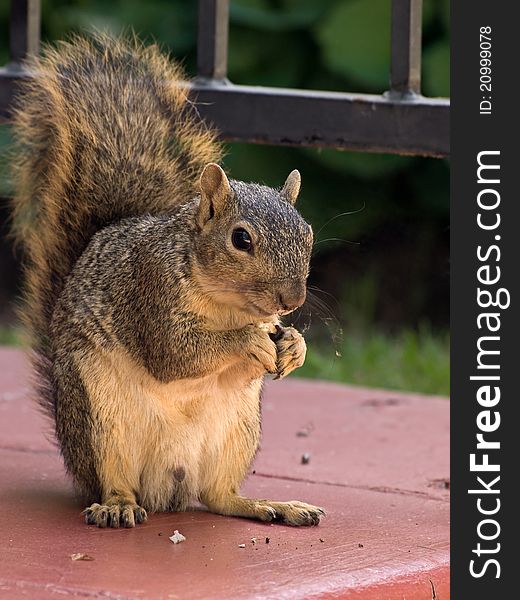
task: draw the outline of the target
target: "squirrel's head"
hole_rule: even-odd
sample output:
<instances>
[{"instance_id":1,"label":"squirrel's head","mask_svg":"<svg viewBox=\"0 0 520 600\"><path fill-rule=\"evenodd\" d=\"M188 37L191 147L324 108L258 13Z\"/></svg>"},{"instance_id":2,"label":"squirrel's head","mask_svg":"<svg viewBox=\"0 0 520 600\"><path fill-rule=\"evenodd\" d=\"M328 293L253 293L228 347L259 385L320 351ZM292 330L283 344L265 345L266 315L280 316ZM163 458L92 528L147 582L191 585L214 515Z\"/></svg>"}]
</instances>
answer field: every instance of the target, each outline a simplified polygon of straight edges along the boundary
<instances>
[{"instance_id":1,"label":"squirrel's head","mask_svg":"<svg viewBox=\"0 0 520 600\"><path fill-rule=\"evenodd\" d=\"M228 179L221 167L212 163L205 167L200 180L200 197L196 217L198 232L196 241L195 264L199 284L214 301L235 307L259 319L277 315L288 314L303 304L306 297L306 284L313 241L313 231L294 207L300 188L300 174L296 170L291 172L281 190L276 190L259 184L248 184Z\"/></svg>"}]
</instances>

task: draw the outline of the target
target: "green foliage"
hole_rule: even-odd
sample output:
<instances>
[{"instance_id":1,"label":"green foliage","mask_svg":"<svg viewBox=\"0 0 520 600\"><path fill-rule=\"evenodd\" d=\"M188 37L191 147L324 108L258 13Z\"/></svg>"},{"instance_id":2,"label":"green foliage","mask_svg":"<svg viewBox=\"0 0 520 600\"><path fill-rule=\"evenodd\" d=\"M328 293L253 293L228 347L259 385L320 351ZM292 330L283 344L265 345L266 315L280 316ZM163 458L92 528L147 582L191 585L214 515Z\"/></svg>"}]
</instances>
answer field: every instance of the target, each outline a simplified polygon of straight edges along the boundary
<instances>
[{"instance_id":1,"label":"green foliage","mask_svg":"<svg viewBox=\"0 0 520 600\"><path fill-rule=\"evenodd\" d=\"M4 326L0 325L0 345L13 346L23 346L23 334L20 328L12 326Z\"/></svg>"},{"instance_id":2,"label":"green foliage","mask_svg":"<svg viewBox=\"0 0 520 600\"><path fill-rule=\"evenodd\" d=\"M329 68L355 83L359 83L374 91L384 91L388 84L390 36L390 13L391 3L387 0L351 0L347 2L336 2L325 18L318 23L315 30L317 39L320 44L324 61Z\"/></svg>"},{"instance_id":3,"label":"green foliage","mask_svg":"<svg viewBox=\"0 0 520 600\"><path fill-rule=\"evenodd\" d=\"M269 31L284 32L311 26L323 13L326 7L331 4L333 0L327 0L320 2L313 0L285 0L275 7L267 0L235 0L231 3L230 14L232 22L236 25L250 28L261 31Z\"/></svg>"},{"instance_id":4,"label":"green foliage","mask_svg":"<svg viewBox=\"0 0 520 600\"><path fill-rule=\"evenodd\" d=\"M405 390L430 394L449 395L449 336L445 333L434 334L426 328L419 331L407 330L394 337L376 330L347 337L337 350L331 345L308 344L308 351L306 361L303 367L293 373L299 377L327 379L345 383L399 390Z\"/></svg>"},{"instance_id":5,"label":"green foliage","mask_svg":"<svg viewBox=\"0 0 520 600\"><path fill-rule=\"evenodd\" d=\"M266 33L259 30L250 30L246 28L231 28L229 40L229 51L228 68L234 82L249 85L261 85L297 87L305 70L305 63L301 60L306 51L305 43L298 36L291 32L272 32ZM293 49L289 54L286 49L288 45ZM265 39L266 34L270 40L268 44Z\"/></svg>"},{"instance_id":6,"label":"green foliage","mask_svg":"<svg viewBox=\"0 0 520 600\"><path fill-rule=\"evenodd\" d=\"M449 34L450 28L450 22L451 14L450 16L451 4L451 0L441 0L440 5L441 3L441 16L442 22L445 32Z\"/></svg>"},{"instance_id":7,"label":"green foliage","mask_svg":"<svg viewBox=\"0 0 520 600\"><path fill-rule=\"evenodd\" d=\"M423 61L424 80L423 85L426 94L433 97L438 96L449 96L450 92L450 47L447 40L439 40L427 48L424 54Z\"/></svg>"},{"instance_id":8,"label":"green foliage","mask_svg":"<svg viewBox=\"0 0 520 600\"><path fill-rule=\"evenodd\" d=\"M107 29L118 31L131 27L143 38L149 40L154 39L165 42L174 52L183 53L190 51L194 44L197 15L197 3L180 0L148 0L145 4L140 0L113 0L109 3L104 0L47 0L43 3L42 20L42 38L54 40L62 38L70 31L95 28Z\"/></svg>"},{"instance_id":9,"label":"green foliage","mask_svg":"<svg viewBox=\"0 0 520 600\"><path fill-rule=\"evenodd\" d=\"M318 21L315 27L315 35L321 48L324 64L334 72L342 76L358 89L362 86L363 91L384 92L388 87L390 63L390 28L391 0L348 0L335 2L324 18ZM436 24L437 19L448 17L448 23L442 20L446 31L449 24L449 0L443 0L440 10L438 0L425 0L423 4L423 27L426 31ZM445 75L444 71L449 70L449 57L441 64L442 56L437 56L438 52L424 65L425 77L434 82ZM444 87L436 87L433 82L434 95L447 95ZM437 89L444 90L438 94ZM430 54L427 47L426 55ZM447 39L442 44L447 45Z\"/></svg>"},{"instance_id":10,"label":"green foliage","mask_svg":"<svg viewBox=\"0 0 520 600\"><path fill-rule=\"evenodd\" d=\"M306 149L307 154L312 157L318 162L340 173L348 172L360 178L367 179L389 175L409 166L412 160L411 157L385 154L366 154L330 149Z\"/></svg>"}]
</instances>

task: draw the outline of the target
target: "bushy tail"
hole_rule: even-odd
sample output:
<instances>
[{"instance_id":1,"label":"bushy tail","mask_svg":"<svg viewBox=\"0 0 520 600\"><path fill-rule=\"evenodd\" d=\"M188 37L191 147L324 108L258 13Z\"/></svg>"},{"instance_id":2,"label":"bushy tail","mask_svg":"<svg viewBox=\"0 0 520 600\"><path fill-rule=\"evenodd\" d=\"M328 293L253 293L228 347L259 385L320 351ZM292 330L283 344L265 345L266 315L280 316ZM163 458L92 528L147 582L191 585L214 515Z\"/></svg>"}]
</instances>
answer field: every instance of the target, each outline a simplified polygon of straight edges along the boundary
<instances>
[{"instance_id":1,"label":"bushy tail","mask_svg":"<svg viewBox=\"0 0 520 600\"><path fill-rule=\"evenodd\" d=\"M13 206L14 235L24 248L26 278L22 316L37 356L37 368L45 381L49 383L49 364L52 360L49 338L49 328L55 303L73 266L96 231L124 217L165 212L173 206L193 198L198 177L204 164L219 161L221 151L213 133L201 123L187 97L186 86L175 85L185 80L181 69L154 46L145 47L137 39L117 38L107 34L94 34L88 37L77 36L45 51L43 57L28 64L34 76L23 87L15 110L14 129L16 148L13 162L15 191ZM41 400L52 414L54 404L45 393Z\"/></svg>"}]
</instances>

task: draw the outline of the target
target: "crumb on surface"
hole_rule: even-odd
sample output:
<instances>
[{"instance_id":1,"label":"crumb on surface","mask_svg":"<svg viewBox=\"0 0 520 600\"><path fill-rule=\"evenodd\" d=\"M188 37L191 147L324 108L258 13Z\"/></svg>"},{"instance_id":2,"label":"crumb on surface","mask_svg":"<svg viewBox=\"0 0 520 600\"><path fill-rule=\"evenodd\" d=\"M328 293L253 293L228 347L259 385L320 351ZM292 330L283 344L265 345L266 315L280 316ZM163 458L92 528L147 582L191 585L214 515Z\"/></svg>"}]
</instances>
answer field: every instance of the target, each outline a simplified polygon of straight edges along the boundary
<instances>
[{"instance_id":1,"label":"crumb on surface","mask_svg":"<svg viewBox=\"0 0 520 600\"><path fill-rule=\"evenodd\" d=\"M173 535L168 538L175 544L181 543L182 542L186 540L186 537L183 535L177 530L175 530Z\"/></svg>"},{"instance_id":2,"label":"crumb on surface","mask_svg":"<svg viewBox=\"0 0 520 600\"><path fill-rule=\"evenodd\" d=\"M83 553L74 553L70 555L71 560L76 561L93 561L94 559L93 557L87 554Z\"/></svg>"}]
</instances>

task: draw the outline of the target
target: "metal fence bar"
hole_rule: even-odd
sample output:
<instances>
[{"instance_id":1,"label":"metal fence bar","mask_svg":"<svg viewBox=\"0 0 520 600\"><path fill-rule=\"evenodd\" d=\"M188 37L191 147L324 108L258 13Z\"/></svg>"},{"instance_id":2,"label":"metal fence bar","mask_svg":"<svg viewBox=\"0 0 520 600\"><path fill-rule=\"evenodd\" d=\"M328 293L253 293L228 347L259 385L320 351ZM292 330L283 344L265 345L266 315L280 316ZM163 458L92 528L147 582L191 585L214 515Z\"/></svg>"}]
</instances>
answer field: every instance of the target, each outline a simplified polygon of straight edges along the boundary
<instances>
[{"instance_id":1,"label":"metal fence bar","mask_svg":"<svg viewBox=\"0 0 520 600\"><path fill-rule=\"evenodd\" d=\"M421 96L411 97L408 101L390 96L368 95L275 88L196 83L192 88L192 94L199 114L218 129L224 139L247 142L284 145L314 146L375 152L384 152L442 157L449 154L449 99L429 99Z\"/></svg>"},{"instance_id":2,"label":"metal fence bar","mask_svg":"<svg viewBox=\"0 0 520 600\"><path fill-rule=\"evenodd\" d=\"M449 99L427 99L420 95L421 0L392 0L392 53L391 92L382 96L362 94L233 85L226 78L229 0L199 0L198 67L199 78L190 86L190 94L200 115L218 129L225 140L258 143L325 147L363 151L442 156L449 156ZM13 61L20 61L27 53L36 51L38 44L39 2L35 0L12 0L11 32ZM9 120L13 97L19 80L33 75L18 67L16 62L0 70L0 122Z\"/></svg>"},{"instance_id":3,"label":"metal fence bar","mask_svg":"<svg viewBox=\"0 0 520 600\"><path fill-rule=\"evenodd\" d=\"M384 152L433 156L445 156L449 154L449 100L425 98L421 96L405 101L388 96L368 95L232 85L215 82L194 83L191 87L191 94L199 115L215 126L224 140L283 145L316 146L374 152ZM17 82L30 74L0 69L0 122L10 119L9 111Z\"/></svg>"},{"instance_id":4,"label":"metal fence bar","mask_svg":"<svg viewBox=\"0 0 520 600\"><path fill-rule=\"evenodd\" d=\"M25 59L28 55L35 55L39 53L40 39L40 17L41 13L40 0L11 0L10 11L9 43L10 57L11 63L19 63Z\"/></svg>"},{"instance_id":5,"label":"metal fence bar","mask_svg":"<svg viewBox=\"0 0 520 600\"><path fill-rule=\"evenodd\" d=\"M410 94L420 94L421 80L421 53L422 31L422 0L392 0L391 58L390 93L405 95Z\"/></svg>"},{"instance_id":6,"label":"metal fence bar","mask_svg":"<svg viewBox=\"0 0 520 600\"><path fill-rule=\"evenodd\" d=\"M197 69L199 77L221 80L225 79L227 74L227 63L229 16L229 0L199 0L198 32L197 49Z\"/></svg>"}]
</instances>

